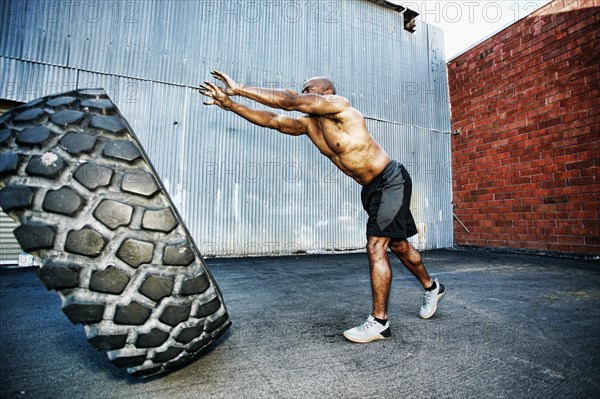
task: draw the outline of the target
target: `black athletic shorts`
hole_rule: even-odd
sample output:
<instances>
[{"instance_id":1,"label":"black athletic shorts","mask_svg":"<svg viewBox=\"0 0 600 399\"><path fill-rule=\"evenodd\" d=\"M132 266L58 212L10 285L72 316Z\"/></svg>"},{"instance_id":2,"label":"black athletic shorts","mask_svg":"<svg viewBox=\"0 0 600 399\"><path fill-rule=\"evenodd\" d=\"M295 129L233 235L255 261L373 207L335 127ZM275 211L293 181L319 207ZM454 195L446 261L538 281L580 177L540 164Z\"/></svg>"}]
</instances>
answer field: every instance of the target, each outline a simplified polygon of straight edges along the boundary
<instances>
[{"instance_id":1,"label":"black athletic shorts","mask_svg":"<svg viewBox=\"0 0 600 399\"><path fill-rule=\"evenodd\" d=\"M417 229L412 215L409 208L412 189L412 181L404 166L396 161L391 161L380 175L362 189L361 196L364 209L368 212L367 236L388 237L400 240L417 234Z\"/></svg>"}]
</instances>

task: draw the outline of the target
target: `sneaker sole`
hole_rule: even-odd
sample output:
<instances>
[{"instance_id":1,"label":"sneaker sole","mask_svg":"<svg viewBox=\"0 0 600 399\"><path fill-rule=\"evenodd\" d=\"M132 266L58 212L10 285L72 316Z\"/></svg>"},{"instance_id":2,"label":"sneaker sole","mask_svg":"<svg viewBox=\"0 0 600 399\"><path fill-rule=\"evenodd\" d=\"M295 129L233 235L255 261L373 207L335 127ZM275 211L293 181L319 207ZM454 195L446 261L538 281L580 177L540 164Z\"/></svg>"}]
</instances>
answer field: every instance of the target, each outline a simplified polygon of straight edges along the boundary
<instances>
[{"instance_id":1,"label":"sneaker sole","mask_svg":"<svg viewBox=\"0 0 600 399\"><path fill-rule=\"evenodd\" d=\"M384 337L383 335L379 334L370 338L365 339L355 338L349 337L344 331L343 335L346 339L352 342L357 343L368 343L373 342L379 340L385 340L389 338L390 337Z\"/></svg>"},{"instance_id":2,"label":"sneaker sole","mask_svg":"<svg viewBox=\"0 0 600 399\"><path fill-rule=\"evenodd\" d=\"M428 319L430 318L436 313L437 309L437 305L443 296L446 292L446 289L445 291L437 295L436 300L435 308L433 310L430 314L422 315L419 316L424 319Z\"/></svg>"}]
</instances>

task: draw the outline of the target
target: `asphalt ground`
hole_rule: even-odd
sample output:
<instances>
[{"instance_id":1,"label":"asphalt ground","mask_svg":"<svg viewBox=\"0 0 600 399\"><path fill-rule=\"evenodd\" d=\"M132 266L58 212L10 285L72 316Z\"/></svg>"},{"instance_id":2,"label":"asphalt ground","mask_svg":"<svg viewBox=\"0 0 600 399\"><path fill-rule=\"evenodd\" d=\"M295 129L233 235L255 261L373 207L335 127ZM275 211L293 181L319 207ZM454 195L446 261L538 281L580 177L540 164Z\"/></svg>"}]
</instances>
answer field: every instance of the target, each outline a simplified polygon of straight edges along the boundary
<instances>
[{"instance_id":1,"label":"asphalt ground","mask_svg":"<svg viewBox=\"0 0 600 399\"><path fill-rule=\"evenodd\" d=\"M427 321L417 317L423 292L415 278L394 259L394 276L389 308L392 338L369 344L351 344L341 335L344 330L364 322L372 307L366 254L318 255L267 258L211 259L207 263L223 293L233 325L206 354L193 363L159 379L138 380L110 364L105 354L88 345L81 327L72 325L60 310L59 296L43 287L32 269L0 269L0 398L242 398L599 398L600 390L600 262L570 259L466 250L436 250L422 253L429 272L448 287L435 316Z\"/></svg>"}]
</instances>

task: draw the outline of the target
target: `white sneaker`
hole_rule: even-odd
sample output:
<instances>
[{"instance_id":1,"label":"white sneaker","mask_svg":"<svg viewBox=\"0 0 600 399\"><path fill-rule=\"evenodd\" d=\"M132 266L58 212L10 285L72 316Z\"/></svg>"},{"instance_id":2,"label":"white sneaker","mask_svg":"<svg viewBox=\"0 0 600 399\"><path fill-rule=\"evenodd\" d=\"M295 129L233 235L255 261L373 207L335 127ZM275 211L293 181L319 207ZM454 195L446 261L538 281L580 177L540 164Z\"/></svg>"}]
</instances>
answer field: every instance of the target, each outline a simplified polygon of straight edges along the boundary
<instances>
[{"instance_id":1,"label":"white sneaker","mask_svg":"<svg viewBox=\"0 0 600 399\"><path fill-rule=\"evenodd\" d=\"M348 330L343 333L344 337L352 342L361 343L368 343L377 340L386 339L391 336L389 322L386 321L386 325L382 325L370 314L368 318L364 324Z\"/></svg>"},{"instance_id":2,"label":"white sneaker","mask_svg":"<svg viewBox=\"0 0 600 399\"><path fill-rule=\"evenodd\" d=\"M445 293L445 287L443 284L439 283L437 279L434 280L437 285L436 289L429 291L425 291L422 305L419 314L422 319L427 319L433 316L437 310L437 306L438 302Z\"/></svg>"}]
</instances>

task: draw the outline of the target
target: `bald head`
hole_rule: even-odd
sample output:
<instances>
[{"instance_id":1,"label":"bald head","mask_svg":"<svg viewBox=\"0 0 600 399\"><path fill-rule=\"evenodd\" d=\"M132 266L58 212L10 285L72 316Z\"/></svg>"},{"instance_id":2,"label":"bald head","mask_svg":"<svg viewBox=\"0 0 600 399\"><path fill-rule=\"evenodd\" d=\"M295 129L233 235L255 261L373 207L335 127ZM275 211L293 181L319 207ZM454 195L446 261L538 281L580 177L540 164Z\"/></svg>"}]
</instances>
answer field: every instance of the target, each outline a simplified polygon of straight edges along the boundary
<instances>
[{"instance_id":1,"label":"bald head","mask_svg":"<svg viewBox=\"0 0 600 399\"><path fill-rule=\"evenodd\" d=\"M336 90L333 81L327 77L320 76L316 77L313 77L306 81L303 88L302 93L312 93L324 95L336 95Z\"/></svg>"}]
</instances>

